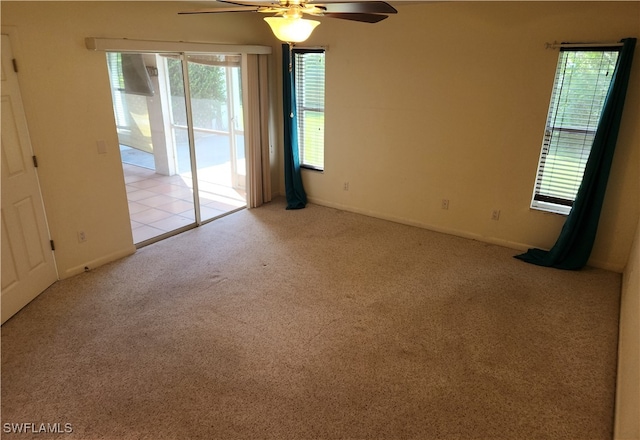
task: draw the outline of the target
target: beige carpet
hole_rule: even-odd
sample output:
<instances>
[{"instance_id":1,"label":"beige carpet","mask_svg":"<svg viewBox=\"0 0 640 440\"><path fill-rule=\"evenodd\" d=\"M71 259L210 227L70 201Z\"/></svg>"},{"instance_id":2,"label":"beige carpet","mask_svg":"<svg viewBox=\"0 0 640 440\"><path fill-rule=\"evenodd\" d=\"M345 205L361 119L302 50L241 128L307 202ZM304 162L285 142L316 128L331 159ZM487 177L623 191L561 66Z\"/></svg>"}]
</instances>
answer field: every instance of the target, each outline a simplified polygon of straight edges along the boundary
<instances>
[{"instance_id":1,"label":"beige carpet","mask_svg":"<svg viewBox=\"0 0 640 440\"><path fill-rule=\"evenodd\" d=\"M612 433L620 275L590 268L575 273L537 267L512 258L517 251L314 205L299 211L286 211L281 200L258 209L241 211L197 229L147 247L128 258L55 284L2 327L2 423L6 423L71 424L72 434L3 435L7 438L122 439L569 439L611 439Z\"/></svg>"}]
</instances>

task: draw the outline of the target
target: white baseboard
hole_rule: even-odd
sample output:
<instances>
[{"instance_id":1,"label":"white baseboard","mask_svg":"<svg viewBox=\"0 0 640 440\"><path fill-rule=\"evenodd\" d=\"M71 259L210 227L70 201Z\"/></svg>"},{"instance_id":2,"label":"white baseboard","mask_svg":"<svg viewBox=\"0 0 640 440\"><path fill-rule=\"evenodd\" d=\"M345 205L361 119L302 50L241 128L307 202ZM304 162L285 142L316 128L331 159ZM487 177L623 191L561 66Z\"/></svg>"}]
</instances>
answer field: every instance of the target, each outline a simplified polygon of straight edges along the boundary
<instances>
[{"instance_id":1,"label":"white baseboard","mask_svg":"<svg viewBox=\"0 0 640 440\"><path fill-rule=\"evenodd\" d=\"M136 248L133 244L129 247L84 263L61 272L59 272L59 279L64 279L98 267L111 262L133 254L136 252Z\"/></svg>"},{"instance_id":2,"label":"white baseboard","mask_svg":"<svg viewBox=\"0 0 640 440\"><path fill-rule=\"evenodd\" d=\"M315 204L382 219L411 226L418 227L436 232L447 234L469 239L500 246L524 252L531 248L538 247L534 245L506 240L494 237L484 236L466 231L429 224L413 220L382 213L375 211L365 210L335 203L313 197L308 197L308 201ZM620 273L625 269L616 265L595 260L589 260L589 266Z\"/></svg>"}]
</instances>

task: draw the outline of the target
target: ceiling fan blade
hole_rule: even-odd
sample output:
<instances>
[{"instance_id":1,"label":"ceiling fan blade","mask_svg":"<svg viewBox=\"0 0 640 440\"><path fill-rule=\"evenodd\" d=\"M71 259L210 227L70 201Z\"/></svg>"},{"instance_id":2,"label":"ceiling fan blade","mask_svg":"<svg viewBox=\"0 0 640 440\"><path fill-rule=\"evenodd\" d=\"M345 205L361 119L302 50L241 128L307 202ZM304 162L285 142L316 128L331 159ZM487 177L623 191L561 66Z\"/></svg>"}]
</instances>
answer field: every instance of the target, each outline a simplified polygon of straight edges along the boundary
<instances>
[{"instance_id":1,"label":"ceiling fan blade","mask_svg":"<svg viewBox=\"0 0 640 440\"><path fill-rule=\"evenodd\" d=\"M226 0L216 0L217 3L224 3L239 6L263 7L272 7L279 4L277 0L269 2L250 2L240 1L232 0L234 1Z\"/></svg>"},{"instance_id":2,"label":"ceiling fan blade","mask_svg":"<svg viewBox=\"0 0 640 440\"><path fill-rule=\"evenodd\" d=\"M326 17L342 19L361 22L370 23L377 23L389 17L387 15L377 14L355 13L324 13L322 16Z\"/></svg>"},{"instance_id":3,"label":"ceiling fan blade","mask_svg":"<svg viewBox=\"0 0 640 440\"><path fill-rule=\"evenodd\" d=\"M234 8L212 8L193 10L189 11L177 12L181 15L186 14L202 14L217 13L240 12L258 12L259 8L257 7L236 7Z\"/></svg>"},{"instance_id":4,"label":"ceiling fan blade","mask_svg":"<svg viewBox=\"0 0 640 440\"><path fill-rule=\"evenodd\" d=\"M347 2L325 3L320 3L310 2L306 4L312 6L317 6L323 8L328 15L328 13L349 14L394 14L398 12L393 6L383 1L365 1L361 2Z\"/></svg>"},{"instance_id":5,"label":"ceiling fan blade","mask_svg":"<svg viewBox=\"0 0 640 440\"><path fill-rule=\"evenodd\" d=\"M182 12L178 14L200 14L217 13L240 12L250 12L273 13L281 13L287 10L287 8L279 6L276 2L269 2L271 3L264 2L260 4L253 2L217 0L217 3L223 4L234 5L231 7L208 8Z\"/></svg>"}]
</instances>

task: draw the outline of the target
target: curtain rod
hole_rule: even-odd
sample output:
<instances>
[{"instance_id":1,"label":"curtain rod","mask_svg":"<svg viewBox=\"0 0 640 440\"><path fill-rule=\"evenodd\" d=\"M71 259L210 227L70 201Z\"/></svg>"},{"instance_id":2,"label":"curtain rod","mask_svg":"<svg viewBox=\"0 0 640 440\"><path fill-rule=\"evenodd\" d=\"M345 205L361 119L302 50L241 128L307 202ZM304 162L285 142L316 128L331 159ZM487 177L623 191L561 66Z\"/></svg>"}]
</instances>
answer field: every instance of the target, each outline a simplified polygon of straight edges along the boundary
<instances>
[{"instance_id":1,"label":"curtain rod","mask_svg":"<svg viewBox=\"0 0 640 440\"><path fill-rule=\"evenodd\" d=\"M619 42L609 43L559 43L555 42L553 43L545 43L545 48L548 49L570 48L593 47L622 47L624 43Z\"/></svg>"}]
</instances>

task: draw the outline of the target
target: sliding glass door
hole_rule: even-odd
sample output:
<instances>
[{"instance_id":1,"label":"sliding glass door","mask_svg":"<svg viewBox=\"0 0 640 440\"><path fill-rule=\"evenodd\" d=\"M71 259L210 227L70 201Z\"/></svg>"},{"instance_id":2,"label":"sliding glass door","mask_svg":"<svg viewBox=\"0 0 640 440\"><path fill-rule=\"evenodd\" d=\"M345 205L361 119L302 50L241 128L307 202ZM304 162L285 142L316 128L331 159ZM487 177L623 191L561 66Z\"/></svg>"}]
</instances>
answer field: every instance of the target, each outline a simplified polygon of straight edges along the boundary
<instances>
[{"instance_id":1,"label":"sliding glass door","mask_svg":"<svg viewBox=\"0 0 640 440\"><path fill-rule=\"evenodd\" d=\"M126 184L134 242L138 245L146 244L200 224L246 206L243 113L242 105L240 56L208 54L120 53L112 52L107 54L115 117Z\"/></svg>"},{"instance_id":2,"label":"sliding glass door","mask_svg":"<svg viewBox=\"0 0 640 440\"><path fill-rule=\"evenodd\" d=\"M245 184L246 166L244 159L244 136L241 85L241 57L237 55L187 54L187 66L195 150L195 162L197 166L197 186L200 204L200 215L202 220L209 220L246 204Z\"/></svg>"}]
</instances>

